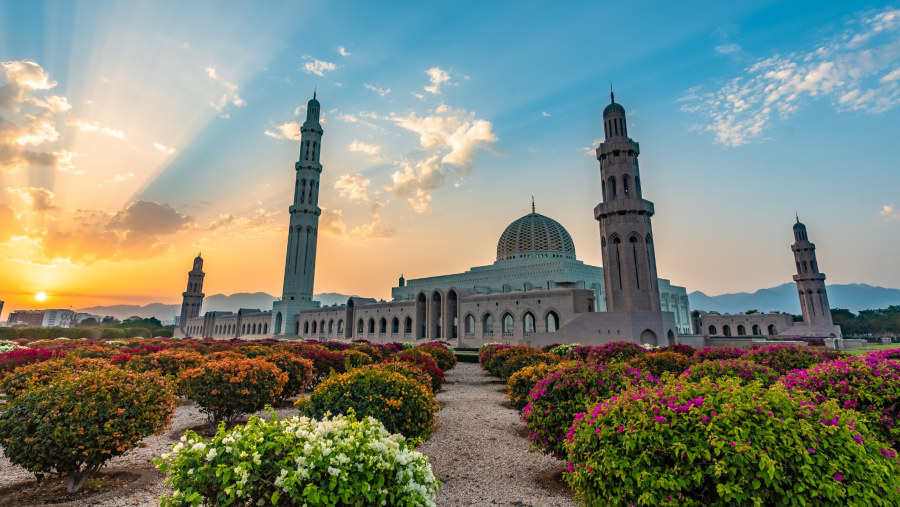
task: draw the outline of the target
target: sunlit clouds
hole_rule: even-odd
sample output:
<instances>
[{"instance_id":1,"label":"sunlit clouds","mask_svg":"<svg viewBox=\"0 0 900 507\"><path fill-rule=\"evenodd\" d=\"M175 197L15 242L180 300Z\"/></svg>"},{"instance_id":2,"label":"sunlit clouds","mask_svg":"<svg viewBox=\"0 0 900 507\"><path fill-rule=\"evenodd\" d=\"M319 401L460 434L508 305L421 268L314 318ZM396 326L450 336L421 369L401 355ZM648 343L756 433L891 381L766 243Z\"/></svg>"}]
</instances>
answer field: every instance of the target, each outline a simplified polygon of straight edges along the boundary
<instances>
[{"instance_id":1,"label":"sunlit clouds","mask_svg":"<svg viewBox=\"0 0 900 507\"><path fill-rule=\"evenodd\" d=\"M305 62L303 67L306 72L320 76L324 76L325 72L333 71L337 68L336 64L329 62L320 60L307 55L303 58L308 61Z\"/></svg>"},{"instance_id":2,"label":"sunlit clouds","mask_svg":"<svg viewBox=\"0 0 900 507\"><path fill-rule=\"evenodd\" d=\"M299 141L301 136L300 131L301 126L300 123L293 121L289 121L270 129L266 129L264 133L266 135L278 139L285 139Z\"/></svg>"},{"instance_id":3,"label":"sunlit clouds","mask_svg":"<svg viewBox=\"0 0 900 507\"><path fill-rule=\"evenodd\" d=\"M231 82L221 77L214 66L208 66L205 70L208 77L223 90L217 100L210 102L210 106L220 113L224 110L226 106L231 105L238 107L245 106L246 102L238 93L238 86Z\"/></svg>"},{"instance_id":4,"label":"sunlit clouds","mask_svg":"<svg viewBox=\"0 0 900 507\"><path fill-rule=\"evenodd\" d=\"M441 85L450 80L450 75L439 67L433 67L424 72L429 76L429 78L431 85L425 86L423 89L428 92L434 94L439 94Z\"/></svg>"},{"instance_id":5,"label":"sunlit clouds","mask_svg":"<svg viewBox=\"0 0 900 507\"><path fill-rule=\"evenodd\" d=\"M884 221L900 221L900 209L896 209L893 204L883 206L879 213Z\"/></svg>"}]
</instances>

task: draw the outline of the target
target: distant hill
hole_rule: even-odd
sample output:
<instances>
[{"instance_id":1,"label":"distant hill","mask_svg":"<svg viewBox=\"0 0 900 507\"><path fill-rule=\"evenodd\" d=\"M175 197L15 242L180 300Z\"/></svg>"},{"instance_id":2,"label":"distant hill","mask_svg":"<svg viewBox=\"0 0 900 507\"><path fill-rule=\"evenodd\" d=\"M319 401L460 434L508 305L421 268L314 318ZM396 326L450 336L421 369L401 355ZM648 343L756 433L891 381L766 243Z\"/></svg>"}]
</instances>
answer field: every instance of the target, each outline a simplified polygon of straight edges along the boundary
<instances>
[{"instance_id":1,"label":"distant hill","mask_svg":"<svg viewBox=\"0 0 900 507\"><path fill-rule=\"evenodd\" d=\"M710 311L717 311L721 313L738 313L757 308L761 312L779 311L800 314L801 310L796 285L790 282L772 288L762 289L752 293L738 293L710 296L698 291L688 294L691 309ZM861 284L835 284L827 286L829 302L832 308L844 308L856 313L860 310L885 308L892 305L900 305L900 290Z\"/></svg>"},{"instance_id":2,"label":"distant hill","mask_svg":"<svg viewBox=\"0 0 900 507\"><path fill-rule=\"evenodd\" d=\"M144 318L154 317L165 323L170 323L174 321L174 317L180 313L181 304L172 304L153 303L145 305L118 305L89 307L76 310L78 312L83 312L103 316L110 315L122 320L132 316L138 316ZM202 312L213 311L229 311L236 312L239 308L259 309L264 311L271 310L275 297L263 292L255 293L237 293L229 295L219 294L210 295L204 298ZM350 296L336 293L323 293L314 295L314 299L321 302L322 306L345 303Z\"/></svg>"}]
</instances>

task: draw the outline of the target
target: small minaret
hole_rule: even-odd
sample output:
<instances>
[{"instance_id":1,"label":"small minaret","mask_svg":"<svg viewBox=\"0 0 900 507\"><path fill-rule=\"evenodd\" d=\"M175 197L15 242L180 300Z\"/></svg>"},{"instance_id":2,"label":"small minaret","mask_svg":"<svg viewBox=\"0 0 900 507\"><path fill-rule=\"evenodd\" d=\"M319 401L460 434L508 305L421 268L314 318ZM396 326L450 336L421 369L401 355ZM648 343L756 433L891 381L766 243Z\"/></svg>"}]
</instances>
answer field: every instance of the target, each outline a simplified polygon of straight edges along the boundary
<instances>
[{"instance_id":1,"label":"small minaret","mask_svg":"<svg viewBox=\"0 0 900 507\"><path fill-rule=\"evenodd\" d=\"M805 224L799 222L798 215L793 230L795 241L791 247L795 258L797 273L793 278L797 285L800 300L804 323L811 326L833 326L825 284L826 275L820 272L816 261L815 245L809 241Z\"/></svg>"},{"instance_id":2,"label":"small minaret","mask_svg":"<svg viewBox=\"0 0 900 507\"><path fill-rule=\"evenodd\" d=\"M605 139L595 151L600 165L602 198L603 202L594 208L595 219L599 221L607 305L607 310L611 312L660 311L660 303L655 256L650 219L654 213L653 203L642 198L638 158L640 152L639 144L627 136L627 122L624 108L615 101L611 90L611 103L603 111Z\"/></svg>"},{"instance_id":3,"label":"small minaret","mask_svg":"<svg viewBox=\"0 0 900 507\"><path fill-rule=\"evenodd\" d=\"M405 278L402 273L400 277L399 276L398 286L400 287L404 287L405 285Z\"/></svg>"},{"instance_id":4,"label":"small minaret","mask_svg":"<svg viewBox=\"0 0 900 507\"><path fill-rule=\"evenodd\" d=\"M205 275L203 271L203 260L199 252L193 263L193 268L188 274L188 281L186 291L182 293L183 299L179 323L179 327L183 332L187 325L188 320L199 316L203 300L205 295L202 291L203 283Z\"/></svg>"},{"instance_id":5,"label":"small minaret","mask_svg":"<svg viewBox=\"0 0 900 507\"><path fill-rule=\"evenodd\" d=\"M318 224L321 210L318 206L319 190L319 183L322 167L320 163L321 143L323 132L320 122L320 104L315 95L308 103L306 120L301 127L301 135L299 160L294 164L295 172L295 187L293 203L289 208L290 222L285 265L283 289L281 301L273 307L273 317L272 328L275 334L296 334L295 319L301 309L316 306L312 300L316 259Z\"/></svg>"}]
</instances>

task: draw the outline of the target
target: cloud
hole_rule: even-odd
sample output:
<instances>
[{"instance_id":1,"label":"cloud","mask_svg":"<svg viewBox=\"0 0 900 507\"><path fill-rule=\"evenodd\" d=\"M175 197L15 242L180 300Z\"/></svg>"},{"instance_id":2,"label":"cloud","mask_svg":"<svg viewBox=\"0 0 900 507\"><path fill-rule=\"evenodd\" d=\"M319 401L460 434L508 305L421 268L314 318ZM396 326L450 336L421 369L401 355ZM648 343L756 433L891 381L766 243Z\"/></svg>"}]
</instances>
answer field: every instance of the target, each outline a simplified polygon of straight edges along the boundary
<instances>
[{"instance_id":1,"label":"cloud","mask_svg":"<svg viewBox=\"0 0 900 507\"><path fill-rule=\"evenodd\" d=\"M883 218L884 221L900 221L900 210L894 208L894 204L883 206L879 213Z\"/></svg>"},{"instance_id":2,"label":"cloud","mask_svg":"<svg viewBox=\"0 0 900 507\"><path fill-rule=\"evenodd\" d=\"M133 178L135 176L133 172L129 172L126 174L117 174L97 186L102 187L123 182Z\"/></svg>"},{"instance_id":3,"label":"cloud","mask_svg":"<svg viewBox=\"0 0 900 507\"><path fill-rule=\"evenodd\" d=\"M279 219L278 213L263 208L260 202L257 208L252 210L252 214L243 216L236 216L232 214L220 214L206 229L210 231L217 231L228 230L237 232L241 234L253 233L276 234L284 234Z\"/></svg>"},{"instance_id":4,"label":"cloud","mask_svg":"<svg viewBox=\"0 0 900 507\"><path fill-rule=\"evenodd\" d=\"M370 84L364 84L363 86L368 89L373 91L383 97L391 92L391 90L378 87L374 85Z\"/></svg>"},{"instance_id":5,"label":"cloud","mask_svg":"<svg viewBox=\"0 0 900 507\"><path fill-rule=\"evenodd\" d=\"M288 139L297 141L301 139L301 125L299 122L289 121L275 127L276 131L268 130L268 129L263 133L266 135L278 139Z\"/></svg>"},{"instance_id":6,"label":"cloud","mask_svg":"<svg viewBox=\"0 0 900 507\"><path fill-rule=\"evenodd\" d=\"M380 215L374 213L372 220L368 223L354 228L350 232L351 237L367 239L388 239L396 235L396 229L388 223L384 222Z\"/></svg>"},{"instance_id":7,"label":"cloud","mask_svg":"<svg viewBox=\"0 0 900 507\"><path fill-rule=\"evenodd\" d=\"M311 73L320 76L324 76L324 72L334 71L336 68L336 64L316 59L309 56L305 56L302 58L312 61L307 61L304 65L304 69L307 73Z\"/></svg>"},{"instance_id":8,"label":"cloud","mask_svg":"<svg viewBox=\"0 0 900 507\"><path fill-rule=\"evenodd\" d=\"M13 172L29 166L59 167L60 157L65 151L54 150L50 145L54 144L60 137L57 126L60 114L68 111L72 108L65 97L45 94L57 84L41 66L34 62L23 59L23 61L0 62L0 172ZM70 158L68 169L75 170Z\"/></svg>"},{"instance_id":9,"label":"cloud","mask_svg":"<svg viewBox=\"0 0 900 507\"><path fill-rule=\"evenodd\" d=\"M171 147L169 147L160 143L153 143L153 147L157 150L165 154L169 155L174 153L175 149Z\"/></svg>"},{"instance_id":10,"label":"cloud","mask_svg":"<svg viewBox=\"0 0 900 507\"><path fill-rule=\"evenodd\" d=\"M702 117L704 122L694 127L698 130L714 132L717 142L731 146L746 144L761 136L772 125L774 116L783 121L810 102L819 99L829 100L836 111L856 111L872 114L884 113L900 104L900 36L900 9L890 9L857 21L842 34L817 44L811 50L765 58L746 68L744 74L733 78L715 91L706 91L700 86L689 89L681 99L681 110Z\"/></svg>"},{"instance_id":11,"label":"cloud","mask_svg":"<svg viewBox=\"0 0 900 507\"><path fill-rule=\"evenodd\" d=\"M353 140L348 147L348 150L352 152L362 152L368 155L377 155L381 149L380 146L368 144L357 140Z\"/></svg>"},{"instance_id":12,"label":"cloud","mask_svg":"<svg viewBox=\"0 0 900 507\"><path fill-rule=\"evenodd\" d=\"M336 238L345 238L347 231L346 225L343 219L343 215L342 210L321 207L322 212L321 213L319 223L319 232L323 233Z\"/></svg>"},{"instance_id":13,"label":"cloud","mask_svg":"<svg viewBox=\"0 0 900 507\"><path fill-rule=\"evenodd\" d=\"M343 175L335 182L334 187L338 192L339 196L343 198L347 198L352 201L358 201L369 202L368 189L371 181L358 173L353 176L347 174Z\"/></svg>"},{"instance_id":14,"label":"cloud","mask_svg":"<svg viewBox=\"0 0 900 507\"><path fill-rule=\"evenodd\" d=\"M420 93L413 93L414 96L419 99L424 99L424 94Z\"/></svg>"},{"instance_id":15,"label":"cloud","mask_svg":"<svg viewBox=\"0 0 900 507\"><path fill-rule=\"evenodd\" d=\"M23 231L20 223L18 214L15 209L4 204L0 204L0 243L6 242L15 236L20 235Z\"/></svg>"},{"instance_id":16,"label":"cloud","mask_svg":"<svg viewBox=\"0 0 900 507\"><path fill-rule=\"evenodd\" d=\"M236 107L241 107L247 104L244 100L238 93L238 86L218 75L216 68L212 66L205 68L208 77L220 86L223 90L221 94L217 100L210 102L210 106L221 113L226 106L230 104ZM220 115L225 118L231 117L228 113Z\"/></svg>"},{"instance_id":17,"label":"cloud","mask_svg":"<svg viewBox=\"0 0 900 507\"><path fill-rule=\"evenodd\" d=\"M434 67L425 71L428 76L432 86L424 86L424 90L433 94L439 94L441 84L450 80L450 77L448 73L438 67Z\"/></svg>"},{"instance_id":18,"label":"cloud","mask_svg":"<svg viewBox=\"0 0 900 507\"><path fill-rule=\"evenodd\" d=\"M339 54L342 56L346 57L351 55L353 53L351 53L344 48L346 47L340 46L338 49Z\"/></svg>"},{"instance_id":19,"label":"cloud","mask_svg":"<svg viewBox=\"0 0 900 507\"><path fill-rule=\"evenodd\" d=\"M547 111L542 111L542 113L541 113L543 117L549 117L553 116L551 114L546 112Z\"/></svg>"},{"instance_id":20,"label":"cloud","mask_svg":"<svg viewBox=\"0 0 900 507\"><path fill-rule=\"evenodd\" d=\"M724 44L716 46L715 49L716 53L723 55L729 55L737 53L741 51L740 45L733 43L727 43L729 44Z\"/></svg>"},{"instance_id":21,"label":"cloud","mask_svg":"<svg viewBox=\"0 0 900 507\"><path fill-rule=\"evenodd\" d=\"M168 204L149 201L139 200L116 213L110 220L109 225L114 229L153 235L171 234L184 228L190 223L190 219Z\"/></svg>"},{"instance_id":22,"label":"cloud","mask_svg":"<svg viewBox=\"0 0 900 507\"><path fill-rule=\"evenodd\" d=\"M77 119L73 125L81 132L95 132L119 139L124 139L125 135L123 131L100 125L99 122L86 123Z\"/></svg>"},{"instance_id":23,"label":"cloud","mask_svg":"<svg viewBox=\"0 0 900 507\"><path fill-rule=\"evenodd\" d=\"M35 211L43 213L58 208L54 200L55 194L51 191L45 188L39 187L15 188L7 186L6 191L16 195L21 199Z\"/></svg>"}]
</instances>

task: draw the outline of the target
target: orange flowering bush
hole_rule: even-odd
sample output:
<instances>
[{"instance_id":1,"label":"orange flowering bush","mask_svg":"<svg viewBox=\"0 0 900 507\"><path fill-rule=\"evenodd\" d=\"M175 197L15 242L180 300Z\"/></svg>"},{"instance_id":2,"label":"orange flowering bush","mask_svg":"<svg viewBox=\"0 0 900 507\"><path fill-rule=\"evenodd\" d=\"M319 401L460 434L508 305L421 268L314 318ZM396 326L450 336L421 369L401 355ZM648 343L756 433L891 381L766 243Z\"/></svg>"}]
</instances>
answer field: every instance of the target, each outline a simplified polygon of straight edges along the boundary
<instances>
[{"instance_id":1,"label":"orange flowering bush","mask_svg":"<svg viewBox=\"0 0 900 507\"><path fill-rule=\"evenodd\" d=\"M262 358L267 362L274 364L282 371L288 374L288 379L281 393L278 397L278 401L282 402L305 391L311 387L313 381L314 371L313 363L309 360L284 352L277 352Z\"/></svg>"},{"instance_id":2,"label":"orange flowering bush","mask_svg":"<svg viewBox=\"0 0 900 507\"><path fill-rule=\"evenodd\" d=\"M249 358L264 358L275 351L270 346L255 344L245 344L247 345L242 345L236 348L235 351L244 355Z\"/></svg>"},{"instance_id":3,"label":"orange flowering bush","mask_svg":"<svg viewBox=\"0 0 900 507\"><path fill-rule=\"evenodd\" d=\"M448 348L447 346L435 344L423 344L415 348L431 355L441 370L446 372L454 368L457 364L457 359L453 351Z\"/></svg>"},{"instance_id":4,"label":"orange flowering bush","mask_svg":"<svg viewBox=\"0 0 900 507\"><path fill-rule=\"evenodd\" d=\"M0 417L0 440L10 461L31 471L40 479L46 474L58 474L68 477L68 492L78 492L87 477L96 472L111 458L123 454L144 438L169 426L175 407L173 387L167 379L154 373L137 373L110 366L105 369L67 374L50 384L30 391L13 400Z\"/></svg>"},{"instance_id":5,"label":"orange flowering bush","mask_svg":"<svg viewBox=\"0 0 900 507\"><path fill-rule=\"evenodd\" d=\"M546 363L538 363L533 365L524 367L513 374L507 379L507 396L510 400L512 406L518 410L522 410L529 401L528 394L539 381L548 376L552 367Z\"/></svg>"},{"instance_id":6,"label":"orange flowering bush","mask_svg":"<svg viewBox=\"0 0 900 507\"><path fill-rule=\"evenodd\" d=\"M187 396L198 404L202 412L206 413L211 426L216 427L220 423L233 424L242 414L255 412L269 405L275 404L289 378L289 374L282 371L274 364L258 359L248 359L228 359L204 363L201 367L187 370L181 374L180 380Z\"/></svg>"},{"instance_id":7,"label":"orange flowering bush","mask_svg":"<svg viewBox=\"0 0 900 507\"><path fill-rule=\"evenodd\" d=\"M177 395L186 395L180 383L179 377L185 370L198 367L204 362L204 358L199 352L188 349L167 349L147 355L133 357L128 363L127 368L140 372L153 371L169 377L175 383Z\"/></svg>"},{"instance_id":8,"label":"orange flowering bush","mask_svg":"<svg viewBox=\"0 0 900 507\"><path fill-rule=\"evenodd\" d=\"M50 384L53 380L74 372L83 372L107 368L111 365L107 360L101 359L68 357L53 359L44 362L34 363L15 369L0 380L0 392L6 394L5 403L9 403L15 398L23 394Z\"/></svg>"},{"instance_id":9,"label":"orange flowering bush","mask_svg":"<svg viewBox=\"0 0 900 507\"><path fill-rule=\"evenodd\" d=\"M204 362L218 361L225 360L239 360L246 359L247 356L233 350L224 350L222 351L217 351L209 353L203 356Z\"/></svg>"},{"instance_id":10,"label":"orange flowering bush","mask_svg":"<svg viewBox=\"0 0 900 507\"><path fill-rule=\"evenodd\" d=\"M435 431L435 415L438 408L432 391L424 385L398 372L375 367L376 368L359 368L346 373L332 376L320 383L310 398L298 400L295 404L303 415L316 419L322 419L328 414L343 415L352 409L360 419L370 416L380 421L389 432L401 434L413 440L425 440Z\"/></svg>"},{"instance_id":11,"label":"orange flowering bush","mask_svg":"<svg viewBox=\"0 0 900 507\"><path fill-rule=\"evenodd\" d=\"M416 381L432 390L431 378L425 370L415 363L397 361L399 362L386 362L378 364L363 366L362 369L380 369L384 371L396 372Z\"/></svg>"}]
</instances>

